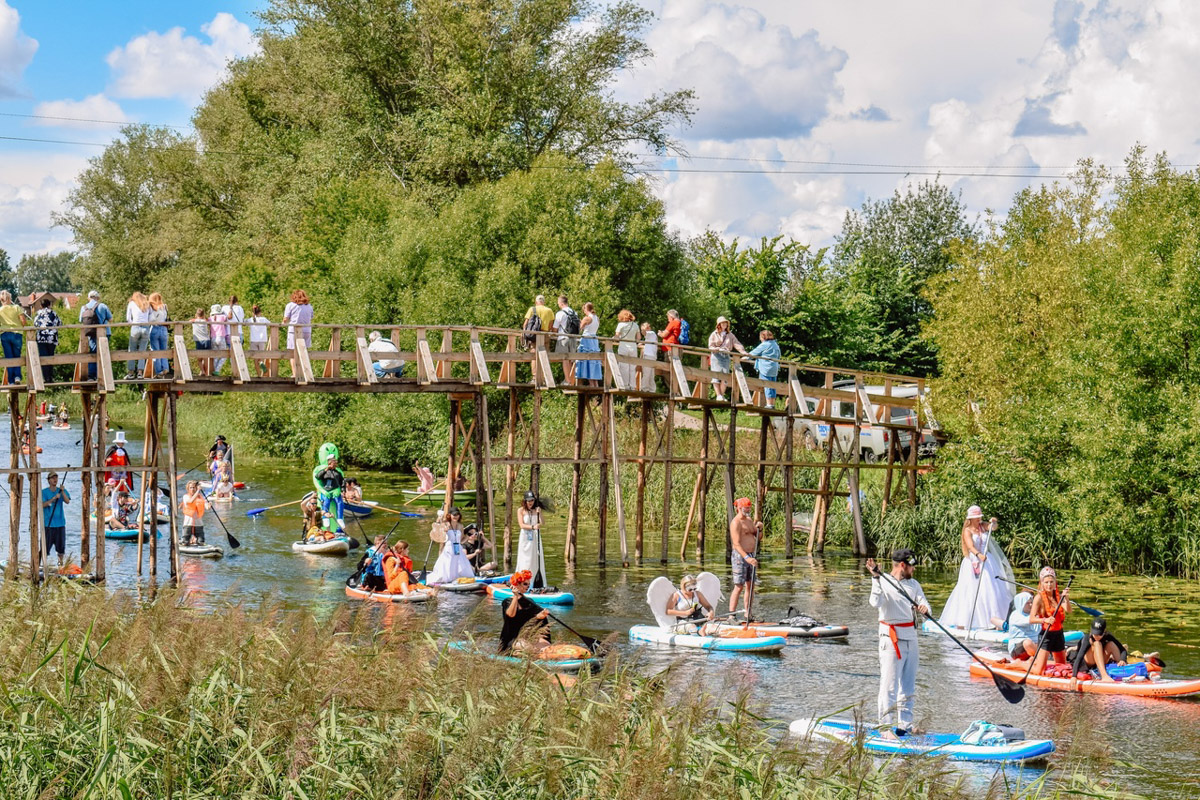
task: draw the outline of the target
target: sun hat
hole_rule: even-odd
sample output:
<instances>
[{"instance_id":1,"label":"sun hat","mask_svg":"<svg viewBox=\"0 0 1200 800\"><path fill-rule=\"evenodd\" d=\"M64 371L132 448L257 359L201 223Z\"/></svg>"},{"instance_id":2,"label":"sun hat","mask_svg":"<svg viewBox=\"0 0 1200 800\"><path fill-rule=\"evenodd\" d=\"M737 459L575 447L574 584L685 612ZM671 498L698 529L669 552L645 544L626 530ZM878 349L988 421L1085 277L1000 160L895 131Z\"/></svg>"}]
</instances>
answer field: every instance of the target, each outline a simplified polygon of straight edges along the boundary
<instances>
[{"instance_id":1,"label":"sun hat","mask_svg":"<svg viewBox=\"0 0 1200 800\"><path fill-rule=\"evenodd\" d=\"M100 299L100 293L96 290L91 290L87 295L89 299Z\"/></svg>"},{"instance_id":2,"label":"sun hat","mask_svg":"<svg viewBox=\"0 0 1200 800\"><path fill-rule=\"evenodd\" d=\"M966 519L982 519L983 515L983 512L980 506L976 505L971 505L967 512Z\"/></svg>"},{"instance_id":3,"label":"sun hat","mask_svg":"<svg viewBox=\"0 0 1200 800\"><path fill-rule=\"evenodd\" d=\"M727 324L730 322L726 317L722 316L718 316L716 320L716 326L723 322Z\"/></svg>"}]
</instances>

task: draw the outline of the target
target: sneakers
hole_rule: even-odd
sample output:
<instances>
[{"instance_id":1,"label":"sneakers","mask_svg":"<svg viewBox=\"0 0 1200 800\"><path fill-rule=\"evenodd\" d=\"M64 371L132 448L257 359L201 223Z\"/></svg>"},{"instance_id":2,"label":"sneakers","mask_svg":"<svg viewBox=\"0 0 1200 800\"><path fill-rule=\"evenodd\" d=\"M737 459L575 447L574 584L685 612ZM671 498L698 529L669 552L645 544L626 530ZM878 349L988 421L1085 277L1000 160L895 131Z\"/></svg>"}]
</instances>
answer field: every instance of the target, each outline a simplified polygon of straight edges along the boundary
<instances>
[{"instance_id":1,"label":"sneakers","mask_svg":"<svg viewBox=\"0 0 1200 800\"><path fill-rule=\"evenodd\" d=\"M132 372L128 372L124 375L123 380L133 380L137 378L136 373Z\"/></svg>"}]
</instances>

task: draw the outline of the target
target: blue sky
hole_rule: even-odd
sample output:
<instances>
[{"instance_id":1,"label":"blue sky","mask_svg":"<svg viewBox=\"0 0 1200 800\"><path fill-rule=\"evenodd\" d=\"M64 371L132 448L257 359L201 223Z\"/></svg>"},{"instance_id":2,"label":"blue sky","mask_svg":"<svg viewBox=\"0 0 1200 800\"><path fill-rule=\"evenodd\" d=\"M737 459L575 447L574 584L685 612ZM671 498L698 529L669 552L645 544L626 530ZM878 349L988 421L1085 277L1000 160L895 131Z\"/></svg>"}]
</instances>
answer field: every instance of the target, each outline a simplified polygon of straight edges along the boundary
<instances>
[{"instance_id":1,"label":"blue sky","mask_svg":"<svg viewBox=\"0 0 1200 800\"><path fill-rule=\"evenodd\" d=\"M990 4L943 0L902 3L861 0L641 0L657 17L645 36L656 57L619 81L617 93L632 98L657 88L691 87L697 91L698 112L692 126L679 133L692 159L648 160L647 175L666 206L669 224L686 236L713 229L727 238L785 235L819 246L833 240L848 209L939 173L975 213L1004 212L1016 190L1061 176L1082 157L1117 166L1137 142L1183 166L1200 162L1200 106L1191 95L1200 78L1200 4L1166 0L1015 0ZM221 79L227 60L255 52L253 11L262 3L243 0L88 2L81 0L0 0L0 114L26 114L185 125L203 91ZM50 224L95 148L0 140L0 244L12 257L70 247L69 233ZM115 133L112 125L0 116L0 136L105 141Z\"/></svg>"}]
</instances>

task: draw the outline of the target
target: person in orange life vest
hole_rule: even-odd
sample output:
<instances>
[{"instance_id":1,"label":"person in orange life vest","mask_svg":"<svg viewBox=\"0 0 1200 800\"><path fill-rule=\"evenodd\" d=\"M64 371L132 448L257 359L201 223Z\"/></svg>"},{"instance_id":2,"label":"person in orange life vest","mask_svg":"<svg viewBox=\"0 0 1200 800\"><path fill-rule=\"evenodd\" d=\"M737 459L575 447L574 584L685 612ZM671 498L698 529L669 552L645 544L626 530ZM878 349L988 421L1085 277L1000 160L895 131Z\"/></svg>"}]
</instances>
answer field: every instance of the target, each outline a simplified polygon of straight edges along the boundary
<instances>
[{"instance_id":1,"label":"person in orange life vest","mask_svg":"<svg viewBox=\"0 0 1200 800\"><path fill-rule=\"evenodd\" d=\"M408 553L408 542L399 539L383 557L383 570L388 592L395 594L406 594L411 591L411 584L417 582L412 575L413 563Z\"/></svg>"},{"instance_id":2,"label":"person in orange life vest","mask_svg":"<svg viewBox=\"0 0 1200 800\"><path fill-rule=\"evenodd\" d=\"M127 443L124 431L117 431L113 444L109 449L105 457L105 466L114 468L105 473L106 481L115 479L118 489L126 491L131 491L131 478L128 471L119 468L129 466L131 462L125 447Z\"/></svg>"},{"instance_id":3,"label":"person in orange life vest","mask_svg":"<svg viewBox=\"0 0 1200 800\"><path fill-rule=\"evenodd\" d=\"M1042 649L1038 654L1032 669L1032 674L1038 675L1042 674L1049 654L1054 656L1055 663L1066 664L1066 648L1063 622L1070 609L1069 588L1059 593L1056 572L1052 567L1044 566L1039 574L1039 590L1032 603L1029 619L1031 624L1040 624L1042 628Z\"/></svg>"},{"instance_id":4,"label":"person in orange life vest","mask_svg":"<svg viewBox=\"0 0 1200 800\"><path fill-rule=\"evenodd\" d=\"M903 737L913 730L913 712L919 656L916 622L916 614L929 614L929 605L918 582L913 579L916 560L912 550L903 547L892 552L892 571L885 576L872 558L867 558L866 567L873 577L869 603L879 611L878 651L880 663L880 687L878 697L878 713L881 725L891 726L894 719L894 730L885 731L885 737ZM913 602L905 598L897 586L901 587Z\"/></svg>"}]
</instances>

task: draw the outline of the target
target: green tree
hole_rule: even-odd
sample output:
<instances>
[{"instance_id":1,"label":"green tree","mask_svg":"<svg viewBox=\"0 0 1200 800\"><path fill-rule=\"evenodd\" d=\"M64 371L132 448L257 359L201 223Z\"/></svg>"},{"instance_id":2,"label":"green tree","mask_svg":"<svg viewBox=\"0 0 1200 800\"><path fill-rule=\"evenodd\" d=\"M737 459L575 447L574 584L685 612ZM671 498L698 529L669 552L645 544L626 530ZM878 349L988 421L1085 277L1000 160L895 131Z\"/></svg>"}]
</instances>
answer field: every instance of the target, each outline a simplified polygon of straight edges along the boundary
<instances>
[{"instance_id":1,"label":"green tree","mask_svg":"<svg viewBox=\"0 0 1200 800\"><path fill-rule=\"evenodd\" d=\"M26 295L39 291L66 292L77 290L78 286L73 280L71 274L74 267L75 254L67 250L54 254L25 254L18 263L15 275L16 282L21 294Z\"/></svg>"},{"instance_id":2,"label":"green tree","mask_svg":"<svg viewBox=\"0 0 1200 800\"><path fill-rule=\"evenodd\" d=\"M939 183L928 181L881 201L866 201L859 212L848 212L832 255L833 266L859 298L869 298L863 317L871 326L868 361L859 366L907 374L931 374L937 371L937 356L929 341L921 337L921 325L931 317L933 308L923 292L928 281L953 267L950 246L957 241L970 241L976 237L975 226L968 222L961 198Z\"/></svg>"},{"instance_id":3,"label":"green tree","mask_svg":"<svg viewBox=\"0 0 1200 800\"><path fill-rule=\"evenodd\" d=\"M18 293L15 275L11 267L10 259L7 253L4 249L0 248L0 290L7 290L15 297Z\"/></svg>"}]
</instances>

